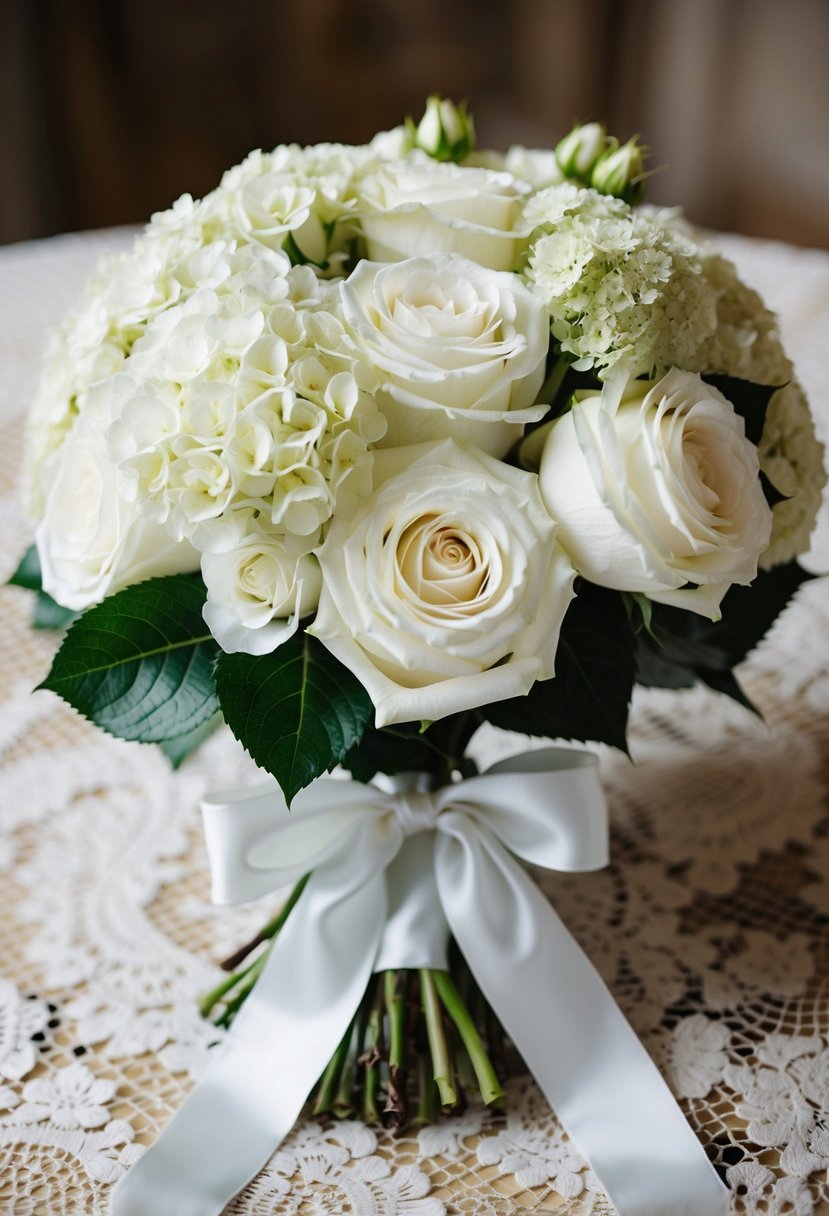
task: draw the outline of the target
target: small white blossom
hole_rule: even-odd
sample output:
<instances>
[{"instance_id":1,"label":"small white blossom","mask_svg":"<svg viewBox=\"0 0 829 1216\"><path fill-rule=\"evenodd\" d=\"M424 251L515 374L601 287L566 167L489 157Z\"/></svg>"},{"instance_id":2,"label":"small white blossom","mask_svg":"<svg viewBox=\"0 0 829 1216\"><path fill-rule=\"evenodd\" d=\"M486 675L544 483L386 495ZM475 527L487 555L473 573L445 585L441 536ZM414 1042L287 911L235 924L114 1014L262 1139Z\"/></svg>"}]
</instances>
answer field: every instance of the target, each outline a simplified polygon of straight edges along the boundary
<instances>
[{"instance_id":1,"label":"small white blossom","mask_svg":"<svg viewBox=\"0 0 829 1216\"><path fill-rule=\"evenodd\" d=\"M691 242L650 215L636 213L622 201L567 183L539 192L527 204L523 218L531 232L527 279L549 309L553 334L564 353L574 356L576 369L594 369L602 379L619 364L634 375L663 373L672 366L687 368L717 325L717 294L702 275L698 251Z\"/></svg>"}]
</instances>

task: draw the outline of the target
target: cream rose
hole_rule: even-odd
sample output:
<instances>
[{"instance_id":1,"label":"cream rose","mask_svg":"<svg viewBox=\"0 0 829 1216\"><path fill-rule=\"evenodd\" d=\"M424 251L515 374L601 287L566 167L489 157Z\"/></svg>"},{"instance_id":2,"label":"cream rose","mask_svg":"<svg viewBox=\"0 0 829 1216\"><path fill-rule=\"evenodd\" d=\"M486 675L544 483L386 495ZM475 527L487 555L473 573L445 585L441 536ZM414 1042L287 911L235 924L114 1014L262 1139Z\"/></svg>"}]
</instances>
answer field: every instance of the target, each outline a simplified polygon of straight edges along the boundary
<instances>
[{"instance_id":1,"label":"cream rose","mask_svg":"<svg viewBox=\"0 0 829 1216\"><path fill-rule=\"evenodd\" d=\"M535 476L450 441L377 453L373 496L348 523L335 518L319 556L324 581L317 618L309 630L364 683L376 707L376 726L419 719L434 720L481 705L526 694L536 680L552 678L561 622L573 594L574 571L556 542L556 529L541 501Z\"/></svg>"},{"instance_id":2,"label":"cream rose","mask_svg":"<svg viewBox=\"0 0 829 1216\"><path fill-rule=\"evenodd\" d=\"M529 437L522 453L529 463L540 458L539 478L542 497L552 516L558 521L560 541L579 573L598 585L645 594L651 599L694 610L717 620L720 602L730 584L749 584L756 575L758 558L769 543L772 516L761 487L757 449L745 436L744 422L724 396L696 375L673 369L658 382L625 381L617 374L610 379L601 394L584 395L567 414Z\"/></svg>"},{"instance_id":3,"label":"cream rose","mask_svg":"<svg viewBox=\"0 0 829 1216\"><path fill-rule=\"evenodd\" d=\"M424 154L414 153L407 159L387 164L365 178L359 187L358 210L369 258L378 261L396 261L420 254L456 252L494 270L513 270L517 255L517 237L514 230L521 216L521 202L529 187L506 173L436 162Z\"/></svg>"},{"instance_id":4,"label":"cream rose","mask_svg":"<svg viewBox=\"0 0 829 1216\"><path fill-rule=\"evenodd\" d=\"M131 583L151 577L198 570L199 556L188 542L174 542L163 527L140 516L137 504L125 497L122 477L110 458L105 439L81 421L61 448L46 466L46 480L49 486L44 514L35 534L45 591L65 607L79 611Z\"/></svg>"},{"instance_id":5,"label":"cream rose","mask_svg":"<svg viewBox=\"0 0 829 1216\"><path fill-rule=\"evenodd\" d=\"M376 398L389 426L380 446L393 447L453 437L459 442L471 442L493 455L503 455L521 435L522 426L543 416L547 407L533 405L543 382L549 338L549 321L542 302L513 274L488 270L457 254L422 256L387 265L363 261L341 286L344 317L355 339L384 380Z\"/></svg>"},{"instance_id":6,"label":"cream rose","mask_svg":"<svg viewBox=\"0 0 829 1216\"><path fill-rule=\"evenodd\" d=\"M316 609L322 577L316 558L309 553L297 553L289 540L263 531L250 510L242 510L204 526L197 539L213 551L202 554L201 568L207 592L203 616L219 646L228 653L242 652L259 656L272 652L296 631L300 618Z\"/></svg>"}]
</instances>

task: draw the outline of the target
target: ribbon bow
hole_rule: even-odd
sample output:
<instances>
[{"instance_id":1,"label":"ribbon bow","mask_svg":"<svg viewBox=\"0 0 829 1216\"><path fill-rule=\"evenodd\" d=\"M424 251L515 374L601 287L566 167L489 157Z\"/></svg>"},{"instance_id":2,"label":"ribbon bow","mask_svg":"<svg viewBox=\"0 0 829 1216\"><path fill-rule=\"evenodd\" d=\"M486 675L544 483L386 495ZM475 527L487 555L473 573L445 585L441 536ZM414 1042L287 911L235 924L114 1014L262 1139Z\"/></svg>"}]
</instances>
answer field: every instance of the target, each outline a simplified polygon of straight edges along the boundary
<instances>
[{"instance_id":1,"label":"ribbon bow","mask_svg":"<svg viewBox=\"0 0 829 1216\"><path fill-rule=\"evenodd\" d=\"M312 872L301 897L275 942L261 976L199 1084L162 1135L114 1189L112 1216L218 1216L227 1202L260 1170L289 1130L359 1006L372 971L406 967L445 968L447 936L452 932L474 975L570 1135L585 1152L621 1216L725 1216L728 1196L658 1072L594 968L517 859L558 871L592 870L607 864L607 818L594 755L574 750L546 749L511 758L482 775L431 793L410 789L383 790L336 779L319 780L298 795L289 814L277 786L207 798L202 807L216 903L255 899Z\"/></svg>"}]
</instances>

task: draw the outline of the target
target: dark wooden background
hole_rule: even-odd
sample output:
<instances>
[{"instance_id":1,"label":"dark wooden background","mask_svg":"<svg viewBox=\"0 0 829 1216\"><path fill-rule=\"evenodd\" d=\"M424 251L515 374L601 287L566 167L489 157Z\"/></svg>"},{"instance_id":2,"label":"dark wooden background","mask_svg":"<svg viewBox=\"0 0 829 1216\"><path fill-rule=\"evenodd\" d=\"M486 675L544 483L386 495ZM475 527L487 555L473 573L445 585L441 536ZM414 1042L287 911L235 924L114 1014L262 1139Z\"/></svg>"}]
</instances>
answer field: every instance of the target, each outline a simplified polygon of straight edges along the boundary
<instances>
[{"instance_id":1,"label":"dark wooden background","mask_svg":"<svg viewBox=\"0 0 829 1216\"><path fill-rule=\"evenodd\" d=\"M429 91L471 100L483 145L548 145L567 131L573 118L603 117L621 138L640 131L662 169L649 194L657 202L683 201L692 218L707 225L829 246L829 0L480 0L0 0L0 243L63 231L143 220L187 189L197 196L215 186L222 170L254 147L285 141L366 141L376 130L419 112Z\"/></svg>"}]
</instances>

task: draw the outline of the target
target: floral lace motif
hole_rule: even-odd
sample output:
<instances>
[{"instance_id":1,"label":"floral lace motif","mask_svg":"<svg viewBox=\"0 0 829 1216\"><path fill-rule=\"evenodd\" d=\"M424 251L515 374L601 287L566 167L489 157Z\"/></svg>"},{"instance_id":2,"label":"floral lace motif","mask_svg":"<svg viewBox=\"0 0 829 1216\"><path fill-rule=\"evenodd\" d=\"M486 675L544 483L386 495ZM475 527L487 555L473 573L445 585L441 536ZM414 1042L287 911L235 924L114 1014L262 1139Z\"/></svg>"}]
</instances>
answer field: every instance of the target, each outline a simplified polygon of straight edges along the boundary
<instances>
[{"instance_id":1,"label":"floral lace motif","mask_svg":"<svg viewBox=\"0 0 829 1216\"><path fill-rule=\"evenodd\" d=\"M809 1216L829 1211L829 949L829 823L825 794L829 677L829 599L825 580L805 589L741 675L771 726L706 691L636 693L631 741L635 762L601 751L614 824L613 865L600 874L539 876L546 893L600 971L667 1078L694 1130L732 1189L734 1213ZM227 733L219 733L175 774L153 749L126 745L96 733L47 694L30 692L46 671L55 638L30 632L24 593L3 589L2 670L12 676L0 693L0 939L0 1211L22 1216L42 1206L79 1216L106 1211L106 1190L159 1134L222 1034L197 1016L194 997L217 980L215 962L270 915L274 901L232 910L211 908L197 809L203 791L250 780L251 768ZM552 1207L571 1216L609 1216L611 1209L598 1182L528 1077L511 1081L503 1113L476 1106L399 1140L359 1124L302 1122L228 1210L233 1216L315 1212L395 1216L493 1216ZM19 451L20 405L31 391L46 325L61 314L101 245L118 246L118 233L6 250L0 257L0 306L9 348L21 352L0 383L0 485L10 486ZM829 257L733 240L745 275L796 315L799 329L787 336L804 382L819 404L829 295ZM6 578L28 534L14 493L0 499L0 578ZM812 563L829 569L829 511L819 521ZM804 266L815 307L787 291ZM481 743L489 760L516 742L493 736Z\"/></svg>"}]
</instances>

